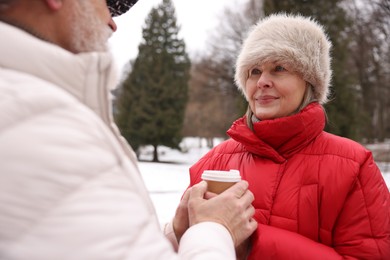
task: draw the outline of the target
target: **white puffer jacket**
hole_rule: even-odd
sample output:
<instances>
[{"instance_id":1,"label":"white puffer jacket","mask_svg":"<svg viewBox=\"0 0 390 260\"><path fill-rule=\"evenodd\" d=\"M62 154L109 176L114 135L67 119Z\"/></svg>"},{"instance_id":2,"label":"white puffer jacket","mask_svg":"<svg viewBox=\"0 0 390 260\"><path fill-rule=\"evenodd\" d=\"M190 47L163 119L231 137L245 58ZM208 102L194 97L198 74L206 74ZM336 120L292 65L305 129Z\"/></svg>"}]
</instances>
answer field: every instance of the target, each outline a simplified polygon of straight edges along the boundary
<instances>
[{"instance_id":1,"label":"white puffer jacket","mask_svg":"<svg viewBox=\"0 0 390 260\"><path fill-rule=\"evenodd\" d=\"M112 120L108 88L116 83L111 56L107 53L72 54L52 44L42 41L19 29L0 22L0 235L0 259L57 259L109 260L114 259L235 259L233 243L228 231L221 225L214 223L202 223L191 227L183 237L178 255L161 231L154 209L139 173L133 151L123 140Z\"/></svg>"}]
</instances>

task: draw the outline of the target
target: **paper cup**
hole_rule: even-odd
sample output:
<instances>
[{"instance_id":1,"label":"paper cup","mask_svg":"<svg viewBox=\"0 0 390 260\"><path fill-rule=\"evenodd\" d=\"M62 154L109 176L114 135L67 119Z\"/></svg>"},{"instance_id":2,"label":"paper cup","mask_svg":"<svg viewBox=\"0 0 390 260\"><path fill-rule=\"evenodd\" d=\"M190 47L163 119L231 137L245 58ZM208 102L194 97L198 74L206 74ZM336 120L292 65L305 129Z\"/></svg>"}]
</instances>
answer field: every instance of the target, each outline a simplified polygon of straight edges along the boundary
<instances>
[{"instance_id":1,"label":"paper cup","mask_svg":"<svg viewBox=\"0 0 390 260\"><path fill-rule=\"evenodd\" d=\"M220 194L221 193L241 180L240 172L237 170L224 171L216 170L205 170L202 175L202 180L205 180L208 184L208 191L218 194Z\"/></svg>"}]
</instances>

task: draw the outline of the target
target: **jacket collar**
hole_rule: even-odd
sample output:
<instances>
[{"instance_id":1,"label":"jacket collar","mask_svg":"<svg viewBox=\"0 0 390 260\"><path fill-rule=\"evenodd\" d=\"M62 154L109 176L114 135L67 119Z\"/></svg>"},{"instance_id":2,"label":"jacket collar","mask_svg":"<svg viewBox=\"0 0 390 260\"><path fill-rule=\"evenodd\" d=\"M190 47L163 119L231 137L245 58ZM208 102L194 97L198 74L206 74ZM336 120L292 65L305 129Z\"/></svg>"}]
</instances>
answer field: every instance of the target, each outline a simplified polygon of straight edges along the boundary
<instances>
[{"instance_id":1,"label":"jacket collar","mask_svg":"<svg viewBox=\"0 0 390 260\"><path fill-rule=\"evenodd\" d=\"M321 105L317 103L310 104L299 113L291 116L270 120L266 120L258 122L253 125L254 130L252 131L246 126L246 118L243 117L234 122L232 126L227 132L230 137L244 145L247 150L262 157L266 157L280 164L305 147L323 131L325 124L325 114Z\"/></svg>"},{"instance_id":2,"label":"jacket collar","mask_svg":"<svg viewBox=\"0 0 390 260\"><path fill-rule=\"evenodd\" d=\"M49 82L63 89L75 97L93 110L107 123L110 121L110 109L109 90L115 86L117 75L111 54L107 53L84 53L75 55L55 45L39 39L13 26L0 21L0 29L2 36L0 43L0 66L9 69L32 75Z\"/></svg>"}]
</instances>

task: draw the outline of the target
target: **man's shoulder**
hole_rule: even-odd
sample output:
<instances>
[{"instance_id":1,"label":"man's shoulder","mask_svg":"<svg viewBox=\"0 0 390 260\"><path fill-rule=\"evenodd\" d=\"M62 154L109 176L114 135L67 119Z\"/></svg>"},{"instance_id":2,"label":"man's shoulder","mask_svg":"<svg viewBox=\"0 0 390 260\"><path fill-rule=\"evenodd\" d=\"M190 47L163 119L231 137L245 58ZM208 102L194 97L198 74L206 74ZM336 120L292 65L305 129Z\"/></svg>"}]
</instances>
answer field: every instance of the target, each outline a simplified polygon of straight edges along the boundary
<instances>
[{"instance_id":1,"label":"man's shoulder","mask_svg":"<svg viewBox=\"0 0 390 260\"><path fill-rule=\"evenodd\" d=\"M30 74L21 72L15 70L0 68L0 94L3 100L18 100L19 104L27 103L28 100L36 98L40 98L46 100L50 97L53 99L61 100L61 99L69 101L74 99L71 95L62 89L58 86L52 83Z\"/></svg>"},{"instance_id":2,"label":"man's shoulder","mask_svg":"<svg viewBox=\"0 0 390 260\"><path fill-rule=\"evenodd\" d=\"M0 118L3 118L0 122L0 129L2 129L33 120L34 118L55 115L54 111L59 111L71 113L74 113L78 111L85 110L83 105L75 98L67 92L63 90L59 87L51 83L29 74L23 73L17 71L5 69L0 69Z\"/></svg>"}]
</instances>

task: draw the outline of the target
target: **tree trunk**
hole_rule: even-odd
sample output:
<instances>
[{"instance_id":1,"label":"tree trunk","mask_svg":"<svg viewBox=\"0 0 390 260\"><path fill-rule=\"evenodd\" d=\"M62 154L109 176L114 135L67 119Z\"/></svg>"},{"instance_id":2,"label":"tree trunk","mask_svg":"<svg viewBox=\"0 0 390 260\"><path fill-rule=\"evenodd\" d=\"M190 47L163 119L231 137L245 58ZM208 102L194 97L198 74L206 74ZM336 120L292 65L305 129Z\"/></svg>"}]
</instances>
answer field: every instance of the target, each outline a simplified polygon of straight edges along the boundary
<instances>
[{"instance_id":1,"label":"tree trunk","mask_svg":"<svg viewBox=\"0 0 390 260\"><path fill-rule=\"evenodd\" d=\"M207 140L207 147L211 149L212 148L214 147L214 138L210 137L208 137Z\"/></svg>"},{"instance_id":2,"label":"tree trunk","mask_svg":"<svg viewBox=\"0 0 390 260\"><path fill-rule=\"evenodd\" d=\"M153 145L154 149L153 154L153 162L159 162L158 157L158 145Z\"/></svg>"}]
</instances>

